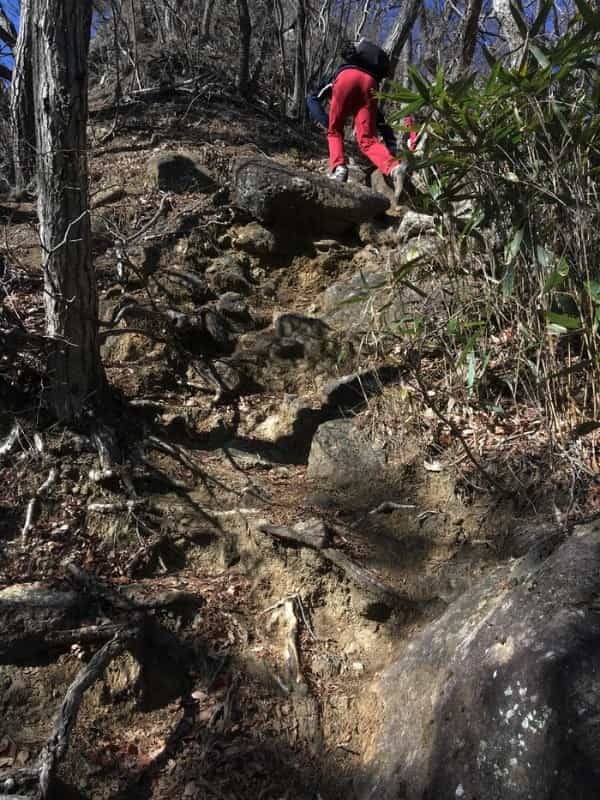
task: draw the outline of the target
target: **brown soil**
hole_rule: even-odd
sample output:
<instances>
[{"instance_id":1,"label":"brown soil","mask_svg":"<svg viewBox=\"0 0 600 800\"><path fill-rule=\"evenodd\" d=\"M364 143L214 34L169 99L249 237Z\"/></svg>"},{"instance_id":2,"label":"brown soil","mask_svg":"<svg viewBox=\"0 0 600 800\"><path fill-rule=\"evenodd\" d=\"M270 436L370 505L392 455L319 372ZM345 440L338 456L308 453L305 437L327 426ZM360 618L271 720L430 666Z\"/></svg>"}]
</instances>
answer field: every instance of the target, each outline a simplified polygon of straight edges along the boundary
<instances>
[{"instance_id":1,"label":"brown soil","mask_svg":"<svg viewBox=\"0 0 600 800\"><path fill-rule=\"evenodd\" d=\"M67 561L118 587L143 580L149 596L174 587L192 594L195 600L147 613L157 634L113 663L101 681L87 692L61 773L64 798L124 798L330 799L352 797L352 780L359 775L379 713L368 692L374 675L415 630L439 615L454 596L509 553L505 542L511 531L510 505L494 507L456 494L455 470L426 471L418 426L407 430L379 485L332 494L306 481L306 465L288 453L278 460L264 443L251 447L245 457L222 446L236 436L239 419L263 418L283 397L267 391L213 406L210 396L186 387L174 350L140 335L106 351L107 375L117 399L106 420L116 433L122 460L119 468L146 504L132 510L92 511L89 505L126 501L126 482L118 476L97 483L89 475L99 462L87 428L72 433L46 420L29 380L43 368L34 355L14 369L14 386L21 389L18 418L24 432L14 456L0 468L0 588L33 580L64 586ZM114 232L135 231L154 215L161 197L148 183L144 167L157 148L193 147L220 176L234 155L264 149L305 166L323 165L308 152L305 132L290 131L288 143L260 113L216 104L182 118L179 106L148 109L133 134L125 130L90 152L92 192L123 187L127 197L100 209L94 219L96 262L104 314L114 307L124 291L141 299L149 291L157 301L168 283L115 289ZM75 647L0 666L0 769L32 764L48 735L54 715L72 679L97 646ZM174 195L146 244L166 240L153 275L198 255L194 248L214 255L215 243L225 230L210 197ZM9 257L14 276L3 301L33 330L42 331L43 315L35 230L31 205L7 204ZM251 304L257 313L309 310L316 295L338 277L355 271L350 260L303 254L292 262L270 268L273 295L256 292ZM257 530L257 523L290 524L316 515L334 530L334 546L392 587L400 599L393 607L372 596L312 549L285 546ZM59 471L25 542L20 539L26 505L53 466ZM282 615L288 598L296 620L301 683L290 682L287 623ZM133 574L127 569L144 544L159 532L168 538L158 554L141 561ZM297 395L314 389L313 369L300 369L288 377ZM377 427L371 406L358 415L367 439ZM0 433L7 434L14 421L16 398L0 417ZM180 449L173 455L147 444L151 434ZM91 126L97 140L111 125L97 114ZM98 604L91 623L115 617L108 606ZM194 298L179 287L179 308L193 311ZM385 500L403 506L388 513L370 513ZM130 254L141 270L145 256L142 246ZM36 432L44 439L41 453L33 443Z\"/></svg>"}]
</instances>

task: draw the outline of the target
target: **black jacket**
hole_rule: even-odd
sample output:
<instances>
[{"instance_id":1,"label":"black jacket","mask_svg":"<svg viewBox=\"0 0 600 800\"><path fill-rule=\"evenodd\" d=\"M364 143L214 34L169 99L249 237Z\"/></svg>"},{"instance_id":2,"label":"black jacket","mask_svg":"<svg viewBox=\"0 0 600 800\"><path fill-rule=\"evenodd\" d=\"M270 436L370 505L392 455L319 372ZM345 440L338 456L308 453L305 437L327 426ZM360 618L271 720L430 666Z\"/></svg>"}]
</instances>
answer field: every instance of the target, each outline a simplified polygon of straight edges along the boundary
<instances>
[{"instance_id":1,"label":"black jacket","mask_svg":"<svg viewBox=\"0 0 600 800\"><path fill-rule=\"evenodd\" d=\"M306 102L310 118L316 123L326 128L328 127L328 116L323 105L331 96L334 81L337 76L346 69L357 69L372 76L379 84L379 79L374 72L364 67L349 63L341 66L336 73L321 84L308 94ZM396 152L396 139L393 130L385 121L383 114L378 109L377 116L377 130L392 153Z\"/></svg>"}]
</instances>

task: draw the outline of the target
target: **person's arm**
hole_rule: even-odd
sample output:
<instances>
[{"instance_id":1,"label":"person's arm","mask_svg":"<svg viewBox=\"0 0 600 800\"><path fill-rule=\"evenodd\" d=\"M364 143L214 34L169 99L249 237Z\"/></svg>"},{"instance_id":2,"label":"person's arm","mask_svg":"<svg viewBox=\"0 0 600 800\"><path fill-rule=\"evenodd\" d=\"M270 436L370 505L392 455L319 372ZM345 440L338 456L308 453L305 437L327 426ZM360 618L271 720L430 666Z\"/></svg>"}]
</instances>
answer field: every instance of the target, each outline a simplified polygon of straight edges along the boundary
<instances>
[{"instance_id":1,"label":"person's arm","mask_svg":"<svg viewBox=\"0 0 600 800\"><path fill-rule=\"evenodd\" d=\"M328 116L324 108L323 103L331 93L332 87L332 82L328 81L316 90L308 95L306 102L309 115L312 121L324 128L327 129L329 124Z\"/></svg>"}]
</instances>

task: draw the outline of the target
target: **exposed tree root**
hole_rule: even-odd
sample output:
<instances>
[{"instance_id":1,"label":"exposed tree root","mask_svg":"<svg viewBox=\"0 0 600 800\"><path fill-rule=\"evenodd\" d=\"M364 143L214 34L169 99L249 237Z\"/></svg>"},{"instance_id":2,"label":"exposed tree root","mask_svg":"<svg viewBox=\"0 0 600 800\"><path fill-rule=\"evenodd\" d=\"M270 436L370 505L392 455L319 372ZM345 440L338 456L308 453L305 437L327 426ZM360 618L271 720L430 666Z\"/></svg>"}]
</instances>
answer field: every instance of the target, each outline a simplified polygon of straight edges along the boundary
<instances>
[{"instance_id":1,"label":"exposed tree root","mask_svg":"<svg viewBox=\"0 0 600 800\"><path fill-rule=\"evenodd\" d=\"M67 753L70 735L75 723L85 692L100 678L111 661L131 645L139 635L139 629L135 627L121 627L78 673L68 689L54 722L52 733L40 753L36 767L30 770L17 770L0 777L0 784L4 791L19 790L29 790L27 795L5 795L6 798L20 797L24 800L46 800L50 794L56 770L61 761ZM98 625L94 633L98 634ZM77 632L62 632L72 634Z\"/></svg>"},{"instance_id":2,"label":"exposed tree root","mask_svg":"<svg viewBox=\"0 0 600 800\"><path fill-rule=\"evenodd\" d=\"M7 638L0 642L0 663L15 663L24 658L30 658L41 653L45 653L54 648L63 648L76 644L89 644L101 642L105 642L113 637L122 629L122 625L111 624L85 626L74 629L58 630L54 626L48 625L41 629L33 630L22 636Z\"/></svg>"},{"instance_id":3,"label":"exposed tree root","mask_svg":"<svg viewBox=\"0 0 600 800\"><path fill-rule=\"evenodd\" d=\"M381 598L392 605L396 604L401 598L398 592L378 579L373 573L358 564L340 550L326 546L329 542L329 536L326 526L321 520L315 519L298 523L292 527L271 525L263 521L258 524L257 529L261 532L288 543L293 543L315 549L328 561L342 571L349 580L364 590Z\"/></svg>"},{"instance_id":4,"label":"exposed tree root","mask_svg":"<svg viewBox=\"0 0 600 800\"><path fill-rule=\"evenodd\" d=\"M310 547L319 550L323 550L327 545L329 538L328 530L322 520L316 519L311 519L304 522L301 522L291 527L287 526L277 526L262 522L258 524L258 530L283 541L291 542Z\"/></svg>"}]
</instances>

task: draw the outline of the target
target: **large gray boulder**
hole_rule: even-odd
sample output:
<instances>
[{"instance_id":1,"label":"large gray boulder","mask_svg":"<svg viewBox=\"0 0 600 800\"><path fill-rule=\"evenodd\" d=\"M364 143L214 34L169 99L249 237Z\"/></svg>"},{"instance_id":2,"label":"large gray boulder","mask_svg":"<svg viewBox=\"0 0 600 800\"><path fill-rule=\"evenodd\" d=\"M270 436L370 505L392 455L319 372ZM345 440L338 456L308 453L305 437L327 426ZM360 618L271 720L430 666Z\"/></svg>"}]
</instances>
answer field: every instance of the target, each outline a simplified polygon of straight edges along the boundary
<instances>
[{"instance_id":1,"label":"large gray boulder","mask_svg":"<svg viewBox=\"0 0 600 800\"><path fill-rule=\"evenodd\" d=\"M393 665L385 671L375 687L382 706L382 726L370 751L374 754L358 793L359 800L455 800L560 800L597 798L600 776L600 620L598 601L600 589L600 530L583 527L543 562L526 556L514 565L500 567L449 607L443 616L408 644Z\"/></svg>"},{"instance_id":2,"label":"large gray boulder","mask_svg":"<svg viewBox=\"0 0 600 800\"><path fill-rule=\"evenodd\" d=\"M238 160L234 166L233 177L237 205L265 225L276 228L286 228L294 232L323 233L337 234L342 233L361 223L382 215L388 210L390 203L386 198L367 189L356 185L341 184L321 175L293 169L263 157L249 157Z\"/></svg>"},{"instance_id":3,"label":"large gray boulder","mask_svg":"<svg viewBox=\"0 0 600 800\"><path fill-rule=\"evenodd\" d=\"M382 453L375 450L365 436L356 427L350 419L340 419L326 422L320 425L313 439L308 460L307 477L324 488L339 488L360 487L371 485L380 479L385 469L385 463Z\"/></svg>"}]
</instances>

